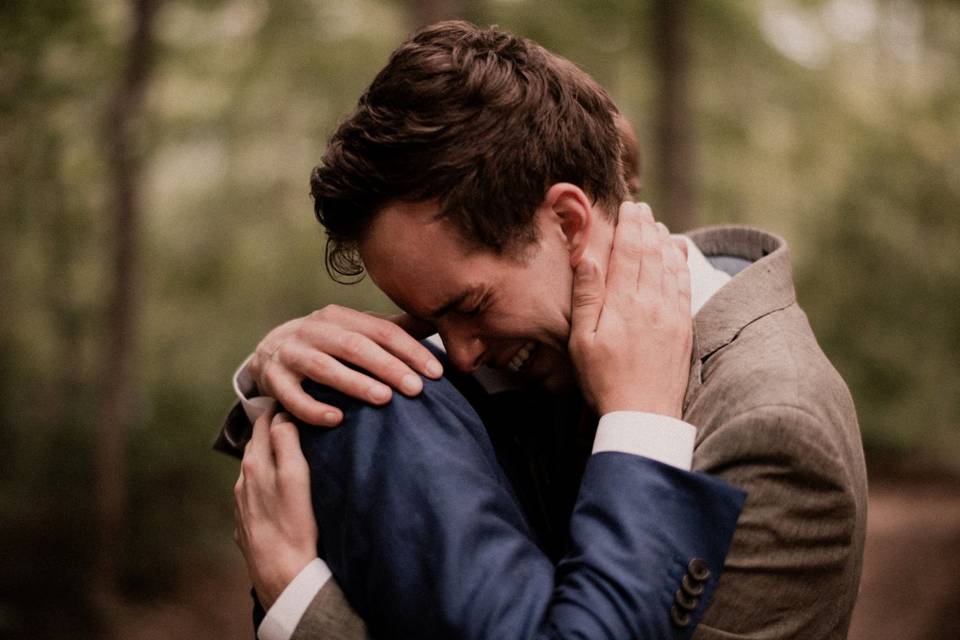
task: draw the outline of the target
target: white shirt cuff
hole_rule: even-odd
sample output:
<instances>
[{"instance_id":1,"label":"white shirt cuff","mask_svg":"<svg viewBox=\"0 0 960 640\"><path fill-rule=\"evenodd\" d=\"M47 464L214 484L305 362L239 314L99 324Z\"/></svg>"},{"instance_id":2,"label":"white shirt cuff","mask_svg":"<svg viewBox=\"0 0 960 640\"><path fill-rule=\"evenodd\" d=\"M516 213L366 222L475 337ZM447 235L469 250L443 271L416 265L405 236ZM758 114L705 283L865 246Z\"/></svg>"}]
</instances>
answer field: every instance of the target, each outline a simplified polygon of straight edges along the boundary
<instances>
[{"instance_id":1,"label":"white shirt cuff","mask_svg":"<svg viewBox=\"0 0 960 640\"><path fill-rule=\"evenodd\" d=\"M251 425L262 415L273 408L274 400L270 397L260 395L256 383L248 369L248 364L253 355L252 353L241 365L235 373L233 379L233 385L234 391Z\"/></svg>"},{"instance_id":2,"label":"white shirt cuff","mask_svg":"<svg viewBox=\"0 0 960 640\"><path fill-rule=\"evenodd\" d=\"M633 411L616 411L604 415L600 419L594 442L593 453L610 451L627 453L643 456L687 471L691 470L696 431L695 427L681 420L663 415Z\"/></svg>"},{"instance_id":3,"label":"white shirt cuff","mask_svg":"<svg viewBox=\"0 0 960 640\"><path fill-rule=\"evenodd\" d=\"M258 640L289 640L311 602L330 577L331 573L326 563L321 558L316 558L304 567L279 596L267 613L257 632Z\"/></svg>"}]
</instances>

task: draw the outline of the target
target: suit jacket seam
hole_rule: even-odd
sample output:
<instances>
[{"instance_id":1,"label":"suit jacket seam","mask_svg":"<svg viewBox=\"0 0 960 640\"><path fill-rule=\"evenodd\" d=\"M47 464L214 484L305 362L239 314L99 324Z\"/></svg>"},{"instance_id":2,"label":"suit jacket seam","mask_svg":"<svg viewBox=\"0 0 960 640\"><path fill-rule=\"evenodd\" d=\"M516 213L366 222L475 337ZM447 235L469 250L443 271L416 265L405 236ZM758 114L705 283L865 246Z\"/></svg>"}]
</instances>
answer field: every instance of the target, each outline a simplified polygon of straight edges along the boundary
<instances>
[{"instance_id":1,"label":"suit jacket seam","mask_svg":"<svg viewBox=\"0 0 960 640\"><path fill-rule=\"evenodd\" d=\"M707 353L701 354L699 358L701 364L704 364L717 353L735 342L740 336L744 330L760 320L799 304L795 299L787 304L770 309L756 316L739 327L730 337L730 338Z\"/></svg>"}]
</instances>

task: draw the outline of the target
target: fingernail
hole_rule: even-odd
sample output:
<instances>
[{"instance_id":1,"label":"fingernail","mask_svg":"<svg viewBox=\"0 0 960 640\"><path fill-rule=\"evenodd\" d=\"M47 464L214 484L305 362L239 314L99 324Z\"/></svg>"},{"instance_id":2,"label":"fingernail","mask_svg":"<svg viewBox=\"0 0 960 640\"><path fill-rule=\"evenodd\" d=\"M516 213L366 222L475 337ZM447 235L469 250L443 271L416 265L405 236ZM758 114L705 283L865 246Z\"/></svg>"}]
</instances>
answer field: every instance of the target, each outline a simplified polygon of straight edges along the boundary
<instances>
[{"instance_id":1,"label":"fingernail","mask_svg":"<svg viewBox=\"0 0 960 640\"><path fill-rule=\"evenodd\" d=\"M427 373L432 377L436 378L441 376L443 372L442 366L439 362L435 360L427 361L426 367Z\"/></svg>"},{"instance_id":2,"label":"fingernail","mask_svg":"<svg viewBox=\"0 0 960 640\"><path fill-rule=\"evenodd\" d=\"M386 387L378 385L370 386L369 395L374 402L386 402L390 397L390 390Z\"/></svg>"},{"instance_id":3,"label":"fingernail","mask_svg":"<svg viewBox=\"0 0 960 640\"><path fill-rule=\"evenodd\" d=\"M337 413L333 412L327 412L323 415L324 421L327 425L335 425L340 421L340 417Z\"/></svg>"},{"instance_id":4,"label":"fingernail","mask_svg":"<svg viewBox=\"0 0 960 640\"><path fill-rule=\"evenodd\" d=\"M409 395L414 395L418 393L422 390L422 383L420 377L413 374L407 374L401 381L401 387L404 392Z\"/></svg>"}]
</instances>

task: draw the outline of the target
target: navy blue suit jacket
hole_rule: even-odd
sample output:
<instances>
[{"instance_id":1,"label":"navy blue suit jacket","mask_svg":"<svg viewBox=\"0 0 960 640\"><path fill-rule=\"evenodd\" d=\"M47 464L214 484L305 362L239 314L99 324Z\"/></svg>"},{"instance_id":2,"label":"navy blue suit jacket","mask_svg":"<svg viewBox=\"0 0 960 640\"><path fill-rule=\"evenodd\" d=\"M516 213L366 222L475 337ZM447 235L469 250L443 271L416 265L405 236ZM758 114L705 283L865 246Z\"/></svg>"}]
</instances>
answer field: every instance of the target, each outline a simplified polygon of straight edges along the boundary
<instances>
[{"instance_id":1,"label":"navy blue suit jacket","mask_svg":"<svg viewBox=\"0 0 960 640\"><path fill-rule=\"evenodd\" d=\"M397 394L386 407L373 407L309 382L305 385L314 396L344 409L345 423L335 430L301 427L301 443L311 469L312 498L320 529L320 553L374 637L459 638L687 638L706 608L720 574L744 498L743 492L707 475L682 471L636 455L603 452L589 458L569 524L569 546L556 566L539 547L478 414L448 380L425 381L424 393L412 400ZM711 571L703 581L691 580L690 560L700 558ZM676 609L684 580L699 596L686 599L686 609ZM676 613L687 616L687 624L676 624Z\"/></svg>"}]
</instances>

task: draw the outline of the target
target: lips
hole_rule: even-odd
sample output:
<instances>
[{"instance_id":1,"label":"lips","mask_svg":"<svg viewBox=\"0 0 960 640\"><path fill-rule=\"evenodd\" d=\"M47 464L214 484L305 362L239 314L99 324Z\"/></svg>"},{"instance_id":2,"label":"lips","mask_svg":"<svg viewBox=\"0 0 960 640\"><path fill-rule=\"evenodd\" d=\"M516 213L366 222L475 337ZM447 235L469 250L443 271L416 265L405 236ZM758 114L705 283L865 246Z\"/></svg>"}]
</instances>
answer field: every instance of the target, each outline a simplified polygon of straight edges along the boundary
<instances>
[{"instance_id":1,"label":"lips","mask_svg":"<svg viewBox=\"0 0 960 640\"><path fill-rule=\"evenodd\" d=\"M536 342L531 341L524 344L512 357L506 366L510 370L517 373L523 371L530 361L532 355L536 350L537 346Z\"/></svg>"}]
</instances>

